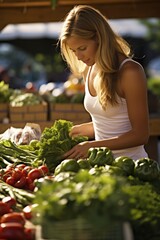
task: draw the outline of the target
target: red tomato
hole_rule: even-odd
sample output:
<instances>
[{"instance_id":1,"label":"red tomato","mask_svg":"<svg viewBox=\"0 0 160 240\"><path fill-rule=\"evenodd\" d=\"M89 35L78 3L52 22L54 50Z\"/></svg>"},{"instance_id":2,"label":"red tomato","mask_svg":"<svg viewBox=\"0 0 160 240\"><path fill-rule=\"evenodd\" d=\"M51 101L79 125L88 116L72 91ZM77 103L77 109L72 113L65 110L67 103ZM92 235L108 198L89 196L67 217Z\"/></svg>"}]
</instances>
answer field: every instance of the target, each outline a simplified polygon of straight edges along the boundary
<instances>
[{"instance_id":1,"label":"red tomato","mask_svg":"<svg viewBox=\"0 0 160 240\"><path fill-rule=\"evenodd\" d=\"M15 167L18 168L20 170L24 169L25 166L26 168L26 165L24 164L19 164Z\"/></svg>"},{"instance_id":2,"label":"red tomato","mask_svg":"<svg viewBox=\"0 0 160 240\"><path fill-rule=\"evenodd\" d=\"M18 181L22 176L22 171L20 169L16 168L12 173L12 177L16 180L14 181Z\"/></svg>"},{"instance_id":3,"label":"red tomato","mask_svg":"<svg viewBox=\"0 0 160 240\"><path fill-rule=\"evenodd\" d=\"M27 186L32 183L33 183L32 179L27 176L26 179L26 184Z\"/></svg>"},{"instance_id":4,"label":"red tomato","mask_svg":"<svg viewBox=\"0 0 160 240\"><path fill-rule=\"evenodd\" d=\"M12 171L15 167L15 165L13 164L8 165L6 167L6 171L11 170Z\"/></svg>"},{"instance_id":5,"label":"red tomato","mask_svg":"<svg viewBox=\"0 0 160 240\"><path fill-rule=\"evenodd\" d=\"M35 187L35 183L33 182L29 184L27 189L31 191L34 191Z\"/></svg>"},{"instance_id":6,"label":"red tomato","mask_svg":"<svg viewBox=\"0 0 160 240\"><path fill-rule=\"evenodd\" d=\"M32 207L29 205L23 208L23 213L26 219L30 220L32 217Z\"/></svg>"},{"instance_id":7,"label":"red tomato","mask_svg":"<svg viewBox=\"0 0 160 240\"><path fill-rule=\"evenodd\" d=\"M13 170L9 169L7 171L6 169L4 173L3 174L3 181L7 182L6 181L6 179L9 177L11 177L12 173Z\"/></svg>"},{"instance_id":8,"label":"red tomato","mask_svg":"<svg viewBox=\"0 0 160 240\"><path fill-rule=\"evenodd\" d=\"M1 240L3 238L9 240L24 240L25 238L24 228L21 224L17 223L3 223L1 224L0 225L0 236Z\"/></svg>"},{"instance_id":9,"label":"red tomato","mask_svg":"<svg viewBox=\"0 0 160 240\"><path fill-rule=\"evenodd\" d=\"M31 178L27 177L26 178L26 183L25 188L28 190L33 191L35 187L35 183L34 182Z\"/></svg>"},{"instance_id":10,"label":"red tomato","mask_svg":"<svg viewBox=\"0 0 160 240\"><path fill-rule=\"evenodd\" d=\"M7 203L0 201L0 216L5 215L3 214L9 213L11 209L10 208Z\"/></svg>"},{"instance_id":11,"label":"red tomato","mask_svg":"<svg viewBox=\"0 0 160 240\"><path fill-rule=\"evenodd\" d=\"M32 169L30 172L29 170L28 177L29 178L33 181L36 179L40 178L41 176L42 178L42 173L39 169L35 168L36 169Z\"/></svg>"},{"instance_id":12,"label":"red tomato","mask_svg":"<svg viewBox=\"0 0 160 240\"><path fill-rule=\"evenodd\" d=\"M14 187L19 188L23 188L25 186L26 182L26 178L23 174L22 176L14 185Z\"/></svg>"},{"instance_id":13,"label":"red tomato","mask_svg":"<svg viewBox=\"0 0 160 240\"><path fill-rule=\"evenodd\" d=\"M25 240L35 240L35 229L27 228L25 228L24 232L25 230Z\"/></svg>"},{"instance_id":14,"label":"red tomato","mask_svg":"<svg viewBox=\"0 0 160 240\"><path fill-rule=\"evenodd\" d=\"M16 200L13 198L9 196L7 196L3 198L2 201L2 202L6 203L9 207L10 208L16 205Z\"/></svg>"},{"instance_id":15,"label":"red tomato","mask_svg":"<svg viewBox=\"0 0 160 240\"><path fill-rule=\"evenodd\" d=\"M15 179L11 176L7 178L5 182L10 185L13 186L15 185Z\"/></svg>"},{"instance_id":16,"label":"red tomato","mask_svg":"<svg viewBox=\"0 0 160 240\"><path fill-rule=\"evenodd\" d=\"M23 168L22 173L23 174L27 176L29 172L32 168L31 166L27 166Z\"/></svg>"},{"instance_id":17,"label":"red tomato","mask_svg":"<svg viewBox=\"0 0 160 240\"><path fill-rule=\"evenodd\" d=\"M42 170L42 174L45 175L49 173L49 170L47 166L45 165L41 165L43 166L39 166L38 168L41 172Z\"/></svg>"},{"instance_id":18,"label":"red tomato","mask_svg":"<svg viewBox=\"0 0 160 240\"><path fill-rule=\"evenodd\" d=\"M3 223L14 223L12 222L18 223L24 226L25 225L25 221L26 221L23 213L19 212L14 212L10 213L7 213L2 216L0 222Z\"/></svg>"}]
</instances>

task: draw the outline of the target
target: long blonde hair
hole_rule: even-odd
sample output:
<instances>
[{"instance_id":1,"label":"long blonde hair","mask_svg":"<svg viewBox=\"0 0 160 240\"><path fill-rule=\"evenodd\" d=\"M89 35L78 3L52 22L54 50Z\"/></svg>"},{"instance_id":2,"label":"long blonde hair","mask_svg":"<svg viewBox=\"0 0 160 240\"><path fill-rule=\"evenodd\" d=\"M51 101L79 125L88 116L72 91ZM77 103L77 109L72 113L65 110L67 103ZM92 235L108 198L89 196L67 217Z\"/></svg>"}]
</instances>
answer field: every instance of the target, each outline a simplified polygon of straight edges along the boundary
<instances>
[{"instance_id":1,"label":"long blonde hair","mask_svg":"<svg viewBox=\"0 0 160 240\"><path fill-rule=\"evenodd\" d=\"M104 110L109 102L113 105L117 103L116 92L116 82L118 78L119 61L118 58L119 53L126 57L131 57L131 51L128 43L122 38L115 33L110 26L105 16L101 14L98 10L90 6L84 5L78 5L73 8L68 14L65 19L59 40L60 42L61 53L64 59L67 63L73 73L77 75L82 74L86 66L83 62L79 61L73 52L71 51L66 43L66 41L69 37L74 36L86 39L93 39L97 38L98 44L95 61L98 70L97 75L96 87L99 100Z\"/></svg>"}]
</instances>

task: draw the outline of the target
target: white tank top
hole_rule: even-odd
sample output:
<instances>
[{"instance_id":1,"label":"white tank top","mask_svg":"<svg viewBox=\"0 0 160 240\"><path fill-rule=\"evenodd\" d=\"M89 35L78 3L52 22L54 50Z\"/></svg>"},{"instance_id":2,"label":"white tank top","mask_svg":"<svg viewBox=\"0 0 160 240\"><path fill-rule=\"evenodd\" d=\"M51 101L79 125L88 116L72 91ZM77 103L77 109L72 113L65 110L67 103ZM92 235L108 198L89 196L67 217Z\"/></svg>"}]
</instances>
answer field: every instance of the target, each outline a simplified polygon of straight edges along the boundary
<instances>
[{"instance_id":1,"label":"white tank top","mask_svg":"<svg viewBox=\"0 0 160 240\"><path fill-rule=\"evenodd\" d=\"M118 104L115 106L108 105L106 110L104 111L101 106L98 100L98 96L92 96L89 91L88 83L88 79L89 75L86 77L85 92L84 105L86 110L90 113L92 120L94 128L95 134L95 140L101 140L114 137L119 136L131 130L131 126L130 121L128 115L126 100L123 98L118 97ZM120 150L114 150L112 151L114 155L115 158L119 156L126 156L130 157L135 160L140 159L138 158L148 157L148 156L144 149L144 146L139 146ZM121 63L120 68L127 61L134 61L130 59L126 59Z\"/></svg>"}]
</instances>

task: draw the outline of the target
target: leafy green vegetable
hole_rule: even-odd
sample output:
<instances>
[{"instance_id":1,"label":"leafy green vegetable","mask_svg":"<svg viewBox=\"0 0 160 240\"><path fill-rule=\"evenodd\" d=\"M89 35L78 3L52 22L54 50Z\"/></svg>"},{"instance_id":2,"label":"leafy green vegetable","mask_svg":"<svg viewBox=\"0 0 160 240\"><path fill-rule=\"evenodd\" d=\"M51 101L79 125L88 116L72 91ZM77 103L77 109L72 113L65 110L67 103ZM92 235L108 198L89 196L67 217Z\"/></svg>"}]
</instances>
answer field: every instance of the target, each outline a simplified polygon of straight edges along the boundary
<instances>
[{"instance_id":1,"label":"leafy green vegetable","mask_svg":"<svg viewBox=\"0 0 160 240\"><path fill-rule=\"evenodd\" d=\"M38 144L39 146L38 155L39 159L45 159L45 161L50 171L54 171L54 170L59 163L65 158L62 156L74 146L79 143L87 140L88 138L84 136L79 136L75 138L70 137L69 133L73 124L72 122L65 120L58 120L54 122L53 126L49 128L45 128L43 132L42 133L41 138Z\"/></svg>"}]
</instances>

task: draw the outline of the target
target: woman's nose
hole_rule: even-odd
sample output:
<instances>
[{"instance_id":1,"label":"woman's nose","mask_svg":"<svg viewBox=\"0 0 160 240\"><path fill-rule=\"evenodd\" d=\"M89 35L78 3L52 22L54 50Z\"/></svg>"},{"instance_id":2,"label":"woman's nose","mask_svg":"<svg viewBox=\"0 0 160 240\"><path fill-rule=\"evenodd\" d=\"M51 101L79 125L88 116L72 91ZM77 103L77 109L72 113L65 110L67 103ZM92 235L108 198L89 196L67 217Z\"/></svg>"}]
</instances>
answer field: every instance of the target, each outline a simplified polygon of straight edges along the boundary
<instances>
[{"instance_id":1,"label":"woman's nose","mask_svg":"<svg viewBox=\"0 0 160 240\"><path fill-rule=\"evenodd\" d=\"M83 54L79 52L76 54L76 55L78 59L78 60L82 60L83 58Z\"/></svg>"}]
</instances>

